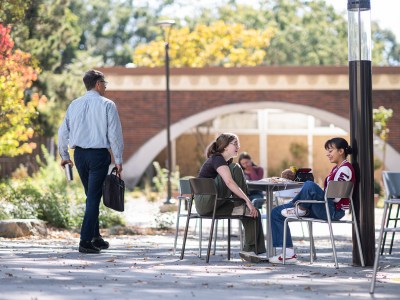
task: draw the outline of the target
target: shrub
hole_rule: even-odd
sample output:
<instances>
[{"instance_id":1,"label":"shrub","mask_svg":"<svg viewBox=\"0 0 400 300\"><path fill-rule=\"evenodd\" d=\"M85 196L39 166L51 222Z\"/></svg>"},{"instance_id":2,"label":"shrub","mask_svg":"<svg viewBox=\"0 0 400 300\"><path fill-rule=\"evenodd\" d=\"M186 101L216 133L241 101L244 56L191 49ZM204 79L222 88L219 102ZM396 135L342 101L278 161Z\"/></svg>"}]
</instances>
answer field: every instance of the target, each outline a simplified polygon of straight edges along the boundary
<instances>
[{"instance_id":1,"label":"shrub","mask_svg":"<svg viewBox=\"0 0 400 300\"><path fill-rule=\"evenodd\" d=\"M44 159L43 163L37 158L40 168L38 172L29 177L22 179L21 178L3 181L0 185L0 216L2 219L17 218L38 218L47 222L54 227L76 229L80 227L85 209L85 193L82 185L76 173L73 180L67 184L64 173L57 162L43 146ZM100 225L106 227L116 225L120 225L124 223L120 215L110 210L103 207L100 214L99 219Z\"/></svg>"},{"instance_id":2,"label":"shrub","mask_svg":"<svg viewBox=\"0 0 400 300\"><path fill-rule=\"evenodd\" d=\"M170 229L171 227L174 223L175 214L173 213L167 212L165 213L157 213L155 217L154 224L155 222L154 226L156 229L165 230Z\"/></svg>"}]
</instances>

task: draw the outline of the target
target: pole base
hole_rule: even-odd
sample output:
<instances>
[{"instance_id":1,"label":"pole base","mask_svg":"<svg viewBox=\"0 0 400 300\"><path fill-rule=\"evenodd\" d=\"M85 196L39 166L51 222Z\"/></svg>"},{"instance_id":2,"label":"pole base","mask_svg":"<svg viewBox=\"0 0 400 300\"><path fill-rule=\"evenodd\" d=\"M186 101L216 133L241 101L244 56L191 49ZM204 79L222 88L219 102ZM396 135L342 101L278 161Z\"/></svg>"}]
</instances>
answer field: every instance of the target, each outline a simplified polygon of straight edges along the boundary
<instances>
[{"instance_id":1,"label":"pole base","mask_svg":"<svg viewBox=\"0 0 400 300\"><path fill-rule=\"evenodd\" d=\"M166 205L171 204L175 204L176 203L176 199L172 198L167 198L165 202L162 203Z\"/></svg>"}]
</instances>

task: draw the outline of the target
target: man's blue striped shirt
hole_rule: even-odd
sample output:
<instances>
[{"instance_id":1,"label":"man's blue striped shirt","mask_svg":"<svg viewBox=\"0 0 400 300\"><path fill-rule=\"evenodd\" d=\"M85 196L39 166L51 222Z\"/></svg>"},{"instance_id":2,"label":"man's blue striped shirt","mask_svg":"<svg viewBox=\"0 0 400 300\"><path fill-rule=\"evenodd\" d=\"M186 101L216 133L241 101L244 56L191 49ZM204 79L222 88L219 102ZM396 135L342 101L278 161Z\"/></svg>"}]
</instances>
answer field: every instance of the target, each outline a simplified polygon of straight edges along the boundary
<instances>
[{"instance_id":1,"label":"man's blue striped shirt","mask_svg":"<svg viewBox=\"0 0 400 300\"><path fill-rule=\"evenodd\" d=\"M101 96L97 91L91 90L81 97L73 101L69 106L63 122L58 132L58 146L60 155L63 160L71 159L68 152L68 144L72 149L77 147L86 148L111 148L114 158L115 164L122 164L122 157L124 145L121 124L116 106L114 102L106 98Z\"/></svg>"}]
</instances>

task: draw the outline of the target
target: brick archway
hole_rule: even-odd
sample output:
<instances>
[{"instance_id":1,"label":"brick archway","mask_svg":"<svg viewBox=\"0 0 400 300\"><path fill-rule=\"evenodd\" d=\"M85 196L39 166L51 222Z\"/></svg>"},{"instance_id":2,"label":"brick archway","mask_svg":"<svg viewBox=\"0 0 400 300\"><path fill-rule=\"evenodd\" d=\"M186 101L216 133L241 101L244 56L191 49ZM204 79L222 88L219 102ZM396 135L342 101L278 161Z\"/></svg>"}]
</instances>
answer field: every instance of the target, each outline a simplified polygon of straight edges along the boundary
<instances>
[{"instance_id":1,"label":"brick archway","mask_svg":"<svg viewBox=\"0 0 400 300\"><path fill-rule=\"evenodd\" d=\"M175 139L188 129L222 114L241 111L251 108L281 108L289 111L302 112L330 122L348 131L349 125L348 67L257 67L253 68L237 68L171 69L171 138ZM147 69L106 68L102 70L111 84L106 96L116 101L121 116L126 147L124 154L125 167L124 176L130 186L135 184L149 164L166 145L165 120L165 80L162 68ZM373 107L383 106L393 109L395 114L400 110L400 68L373 68ZM390 125L391 130L386 164L392 169L399 169L400 133L400 121L394 117Z\"/></svg>"}]
</instances>

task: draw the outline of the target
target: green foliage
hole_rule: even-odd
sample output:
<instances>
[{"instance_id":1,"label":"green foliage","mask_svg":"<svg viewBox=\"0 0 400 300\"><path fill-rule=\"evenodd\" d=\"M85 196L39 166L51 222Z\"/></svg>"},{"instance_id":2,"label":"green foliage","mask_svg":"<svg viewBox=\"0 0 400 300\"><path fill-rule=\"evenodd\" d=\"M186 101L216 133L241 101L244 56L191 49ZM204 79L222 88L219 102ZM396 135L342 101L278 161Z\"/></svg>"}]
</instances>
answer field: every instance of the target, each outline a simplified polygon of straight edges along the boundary
<instances>
[{"instance_id":1,"label":"green foliage","mask_svg":"<svg viewBox=\"0 0 400 300\"><path fill-rule=\"evenodd\" d=\"M398 65L400 61L400 46L396 39L395 34L390 30L380 28L379 24L375 22L372 22L372 39L373 43L372 56L372 60L375 65Z\"/></svg>"},{"instance_id":2,"label":"green foliage","mask_svg":"<svg viewBox=\"0 0 400 300\"><path fill-rule=\"evenodd\" d=\"M61 110L66 107L66 100L72 101L74 98L67 99L67 93L74 86L69 77L60 78L66 66L75 56L75 52L79 50L79 41L81 33L81 29L78 25L78 17L72 13L69 7L71 0L38 0L36 1L28 1L29 4L25 13L25 18L16 23L11 33L14 39L16 47L31 54L34 65L40 67L42 71L41 75L38 80L27 90L28 94L35 92L44 95L48 95L50 103L45 111L36 120L36 127L41 129L39 134L49 136L53 136L60 122L61 116ZM76 80L81 81L82 73L77 69L79 75L75 74ZM78 93L82 89L77 89Z\"/></svg>"},{"instance_id":3,"label":"green foliage","mask_svg":"<svg viewBox=\"0 0 400 300\"><path fill-rule=\"evenodd\" d=\"M0 22L2 22L6 24L11 24L15 22L17 22L23 19L24 18L26 9L28 8L32 0L1 0L0 3Z\"/></svg>"},{"instance_id":4,"label":"green foliage","mask_svg":"<svg viewBox=\"0 0 400 300\"><path fill-rule=\"evenodd\" d=\"M154 167L156 172L156 176L153 178L153 182L155 190L159 193L165 193L167 184L167 174L168 170L164 168L161 168L161 167L159 163L160 162L154 161L153 164Z\"/></svg>"},{"instance_id":5,"label":"green foliage","mask_svg":"<svg viewBox=\"0 0 400 300\"><path fill-rule=\"evenodd\" d=\"M69 10L70 0L37 0L32 2L27 11L24 19L19 23L15 25L13 36L17 46L21 49L30 53L35 57L40 64L41 68L46 71L54 71L62 66L67 52L68 47L73 47L77 49L81 30L78 25L78 17Z\"/></svg>"},{"instance_id":6,"label":"green foliage","mask_svg":"<svg viewBox=\"0 0 400 300\"><path fill-rule=\"evenodd\" d=\"M161 168L160 164L156 161L153 162L154 169L155 167L156 174L153 178L153 182L155 190L160 194L166 194L167 186L168 174L168 170L165 168ZM176 172L171 172L171 189L176 192L179 188L179 181L180 175L179 170L178 168Z\"/></svg>"},{"instance_id":7,"label":"green foliage","mask_svg":"<svg viewBox=\"0 0 400 300\"><path fill-rule=\"evenodd\" d=\"M164 56L160 28L154 24L161 17L172 10L178 10L187 3L183 0L128 1L121 0L0 0L0 20L5 24L13 24L12 36L18 49L31 54L32 67L39 67L42 71L39 79L27 88L25 95L36 94L48 96L49 104L46 110L37 116L35 130L40 127L42 135L53 136L59 125L66 107L74 99L85 91L81 81L83 72L91 68L105 66L124 65L132 61L132 49L136 49L133 61L146 66L163 65ZM347 22L344 16L334 12L333 7L320 0L270 0L243 6L236 1L216 1L215 6L200 8L193 17L181 13L175 28L177 34L171 42L171 64L177 66L193 66L292 65L347 65ZM373 21L372 26L372 35L374 46L372 55L374 64L382 65L400 63L400 47L392 31L382 29ZM0 97L5 93L0 90ZM217 26L211 24L223 24Z\"/></svg>"},{"instance_id":8,"label":"green foliage","mask_svg":"<svg viewBox=\"0 0 400 300\"><path fill-rule=\"evenodd\" d=\"M376 194L381 195L382 191L382 188L380 182L374 179L374 194Z\"/></svg>"},{"instance_id":9,"label":"green foliage","mask_svg":"<svg viewBox=\"0 0 400 300\"><path fill-rule=\"evenodd\" d=\"M170 229L173 224L174 224L175 214L176 213L167 212L165 213L160 213L156 214L155 219L155 227L156 229L165 230Z\"/></svg>"},{"instance_id":10,"label":"green foliage","mask_svg":"<svg viewBox=\"0 0 400 300\"><path fill-rule=\"evenodd\" d=\"M79 17L79 27L83 29L80 41L79 48L87 51L94 56L101 56L103 64L108 65L125 65L131 61L131 50L137 42L154 38L152 27L155 23L158 15L158 11L166 5L162 4L155 9L151 9L148 3L144 4L137 4L133 1L115 0L104 0L100 1L94 0L73 0L71 8L74 13Z\"/></svg>"},{"instance_id":11,"label":"green foliage","mask_svg":"<svg viewBox=\"0 0 400 300\"><path fill-rule=\"evenodd\" d=\"M377 135L384 141L387 141L389 132L388 124L389 120L393 117L393 110L389 108L389 109L384 108L386 107L381 106L377 109L373 109L374 132Z\"/></svg>"},{"instance_id":12,"label":"green foliage","mask_svg":"<svg viewBox=\"0 0 400 300\"><path fill-rule=\"evenodd\" d=\"M121 214L117 213L110 209L106 207L101 203L100 207L99 220L99 224L100 228L108 228L114 226L121 225L125 225L125 221L121 215ZM83 219L84 207L82 207L81 213L81 217L80 221Z\"/></svg>"},{"instance_id":13,"label":"green foliage","mask_svg":"<svg viewBox=\"0 0 400 300\"><path fill-rule=\"evenodd\" d=\"M32 54L33 60L42 70L40 78L29 90L47 95L49 102L48 108L37 118L37 124L41 129L41 134L47 136L53 136L59 126L66 108L71 101L85 92L82 82L84 71L105 65L124 65L131 61L131 50L140 41L154 39L155 35L151 25L155 23L162 9L167 5L169 1L164 1L153 8L146 2L137 4L136 1L110 0L97 1L93 0L38 0L34 1L8 0L1 0L1 8L5 8L6 19L2 18L5 14L0 9L0 18L7 21L11 20L9 13L13 13L20 22L15 23L12 33L17 47Z\"/></svg>"},{"instance_id":14,"label":"green foliage","mask_svg":"<svg viewBox=\"0 0 400 300\"><path fill-rule=\"evenodd\" d=\"M393 117L393 110L391 109L386 109L385 107L381 106L377 109L373 109L373 121L374 123L373 128L374 132L382 141L382 151L383 155L382 160L382 169L386 168L385 167L386 153L386 146L388 138L389 132L390 131L388 127L389 120Z\"/></svg>"},{"instance_id":15,"label":"green foliage","mask_svg":"<svg viewBox=\"0 0 400 300\"><path fill-rule=\"evenodd\" d=\"M218 20L228 23L242 24L247 28L262 30L270 27L274 32L269 46L265 49L267 54L262 64L269 65L347 65L347 21L344 15L335 11L333 7L322 0L313 0L309 1L299 0L269 0L251 4L239 4L235 1L225 1L225 4L210 8L204 6L197 11L197 16L183 16L184 22L192 29L198 24L205 24L209 25ZM372 22L372 39L374 46L372 50L372 60L375 65L399 64L400 60L400 47L392 31L381 29L376 22ZM185 1L177 1L177 6Z\"/></svg>"},{"instance_id":16,"label":"green foliage","mask_svg":"<svg viewBox=\"0 0 400 300\"><path fill-rule=\"evenodd\" d=\"M269 166L268 169L268 176L271 177L280 177L283 170L284 170L290 167L288 166L294 165L292 161L286 158L284 160L283 158L277 167L273 167Z\"/></svg>"},{"instance_id":17,"label":"green foliage","mask_svg":"<svg viewBox=\"0 0 400 300\"><path fill-rule=\"evenodd\" d=\"M383 164L382 160L381 160L376 157L374 157L374 171L379 169L382 168Z\"/></svg>"},{"instance_id":18,"label":"green foliage","mask_svg":"<svg viewBox=\"0 0 400 300\"><path fill-rule=\"evenodd\" d=\"M67 184L64 173L56 160L50 156L43 146L44 158L44 162L39 162L41 167L38 172L31 177L20 179L8 180L0 183L0 216L7 218L38 218L42 220L47 221L50 225L61 228L71 228L76 229L80 227L85 209L85 196L84 191L77 174L74 174L75 180ZM123 224L121 217L116 213L103 207L100 214L99 219L100 225L105 227Z\"/></svg>"},{"instance_id":19,"label":"green foliage","mask_svg":"<svg viewBox=\"0 0 400 300\"><path fill-rule=\"evenodd\" d=\"M290 143L289 147L290 155L292 157L282 159L278 166L274 168L275 167L268 167L268 176L273 176L280 177L283 170L287 169L291 166L296 166L297 168L306 167L308 150L307 145L301 143L297 143L293 142L295 143Z\"/></svg>"},{"instance_id":20,"label":"green foliage","mask_svg":"<svg viewBox=\"0 0 400 300\"><path fill-rule=\"evenodd\" d=\"M292 164L293 164L299 167L304 167L307 162L307 160L308 148L306 144L300 143L291 143L289 147L289 150L291 154L293 159ZM288 165L286 168L290 167Z\"/></svg>"},{"instance_id":21,"label":"green foliage","mask_svg":"<svg viewBox=\"0 0 400 300\"><path fill-rule=\"evenodd\" d=\"M1 203L1 214L6 218L20 218L24 219L35 218L37 214L38 202L40 201L41 195L37 188L34 187L30 181L24 180L18 183L7 181L0 183Z\"/></svg>"}]
</instances>

